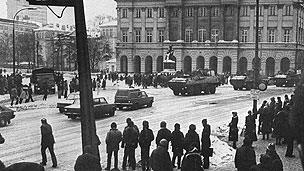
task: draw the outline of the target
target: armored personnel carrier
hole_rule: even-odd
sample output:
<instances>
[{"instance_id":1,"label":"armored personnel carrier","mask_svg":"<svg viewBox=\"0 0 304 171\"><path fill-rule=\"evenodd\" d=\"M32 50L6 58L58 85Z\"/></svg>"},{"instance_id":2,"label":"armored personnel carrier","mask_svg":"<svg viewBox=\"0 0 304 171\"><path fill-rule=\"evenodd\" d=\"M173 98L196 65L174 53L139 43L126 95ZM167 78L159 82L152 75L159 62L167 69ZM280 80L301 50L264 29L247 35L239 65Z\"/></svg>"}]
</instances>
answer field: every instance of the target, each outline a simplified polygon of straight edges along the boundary
<instances>
[{"instance_id":1,"label":"armored personnel carrier","mask_svg":"<svg viewBox=\"0 0 304 171\"><path fill-rule=\"evenodd\" d=\"M197 95L202 94L203 91L205 95L206 94L214 94L216 91L216 87L221 84L217 76L215 76L215 72L211 70L200 70L202 69L195 71L189 75L190 74L185 74L178 72L176 73L174 78L171 79L168 83L169 88L173 91L174 95Z\"/></svg>"},{"instance_id":2,"label":"armored personnel carrier","mask_svg":"<svg viewBox=\"0 0 304 171\"><path fill-rule=\"evenodd\" d=\"M245 76L235 76L230 79L230 84L233 86L234 90L242 90L244 88L247 90L249 90L253 88L254 84L253 79L249 78L251 77Z\"/></svg>"},{"instance_id":3,"label":"armored personnel carrier","mask_svg":"<svg viewBox=\"0 0 304 171\"><path fill-rule=\"evenodd\" d=\"M290 87L297 86L295 85L299 82L300 78L300 74L297 74L295 70L290 69L290 70L286 72L288 73L282 74L281 73L274 76L276 77L273 78L274 82L274 84L278 87L284 87L282 86Z\"/></svg>"}]
</instances>

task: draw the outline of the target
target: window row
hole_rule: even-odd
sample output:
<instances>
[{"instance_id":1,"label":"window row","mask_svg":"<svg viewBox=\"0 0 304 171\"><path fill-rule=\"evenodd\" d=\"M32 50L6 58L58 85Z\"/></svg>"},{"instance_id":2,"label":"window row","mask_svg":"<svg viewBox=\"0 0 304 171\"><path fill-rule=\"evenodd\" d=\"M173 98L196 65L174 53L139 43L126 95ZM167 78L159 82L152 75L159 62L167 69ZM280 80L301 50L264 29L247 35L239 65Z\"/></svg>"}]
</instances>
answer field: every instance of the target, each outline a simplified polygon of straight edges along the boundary
<instances>
[{"instance_id":1,"label":"window row","mask_svg":"<svg viewBox=\"0 0 304 171\"><path fill-rule=\"evenodd\" d=\"M145 18L152 18L154 17L153 8L146 8L144 12L142 9L143 8L135 8L134 11L134 18L141 18L142 15L146 14ZM165 16L165 9L163 8L157 8L157 17L160 18L164 18ZM123 8L121 12L121 18L127 18L128 16L128 8Z\"/></svg>"},{"instance_id":2,"label":"window row","mask_svg":"<svg viewBox=\"0 0 304 171\"><path fill-rule=\"evenodd\" d=\"M267 42L276 42L278 37L277 33L277 29L275 28L268 28L267 31ZM282 31L282 42L291 42L292 30L291 28L284 28ZM249 40L249 28L242 28L240 31L240 42L248 42ZM259 28L258 33L259 33L258 38L260 43L262 40L262 28ZM254 40L255 38L255 33L256 33L254 29Z\"/></svg>"},{"instance_id":3,"label":"window row","mask_svg":"<svg viewBox=\"0 0 304 171\"><path fill-rule=\"evenodd\" d=\"M135 42L153 42L153 28L146 28L145 33L145 40L142 40L142 32L141 28L135 28L134 30L134 34L133 34ZM163 28L161 28L157 30L158 37L157 38L157 42L163 42L165 38L165 33ZM121 29L121 38L122 42L128 42L128 29Z\"/></svg>"},{"instance_id":4,"label":"window row","mask_svg":"<svg viewBox=\"0 0 304 171\"><path fill-rule=\"evenodd\" d=\"M291 5L284 5L283 8L283 16L292 16L293 14L293 6ZM278 15L278 9L277 5L269 5L268 10L268 15L270 16L274 16ZM240 11L240 16L250 16L250 6L241 6ZM259 8L259 15L262 16L264 15L264 10L265 10L263 5L260 5ZM254 16L256 13L255 11ZM256 12L256 7L255 10Z\"/></svg>"}]
</instances>

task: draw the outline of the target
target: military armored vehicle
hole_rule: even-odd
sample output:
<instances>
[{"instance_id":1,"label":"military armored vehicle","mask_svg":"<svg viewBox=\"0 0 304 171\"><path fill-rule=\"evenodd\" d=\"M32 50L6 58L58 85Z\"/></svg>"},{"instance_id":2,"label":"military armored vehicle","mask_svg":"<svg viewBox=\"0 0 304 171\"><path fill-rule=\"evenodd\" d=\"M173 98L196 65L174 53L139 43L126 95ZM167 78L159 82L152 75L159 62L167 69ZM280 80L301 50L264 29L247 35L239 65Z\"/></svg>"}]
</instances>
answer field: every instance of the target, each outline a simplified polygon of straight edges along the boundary
<instances>
[{"instance_id":1,"label":"military armored vehicle","mask_svg":"<svg viewBox=\"0 0 304 171\"><path fill-rule=\"evenodd\" d=\"M216 91L216 87L221 84L220 83L219 78L215 76L215 72L211 70L201 70L201 69L189 74L185 74L178 72L176 73L174 78L171 79L168 83L169 88L173 91L174 95L197 95L202 94L203 91L205 95L206 94L214 94Z\"/></svg>"},{"instance_id":2,"label":"military armored vehicle","mask_svg":"<svg viewBox=\"0 0 304 171\"><path fill-rule=\"evenodd\" d=\"M274 76L273 81L274 79L274 84L278 87L284 87L282 86L290 87L297 86L295 85L299 82L300 78L300 74L297 74L295 70L289 70L288 72L284 74L280 73Z\"/></svg>"},{"instance_id":3,"label":"military armored vehicle","mask_svg":"<svg viewBox=\"0 0 304 171\"><path fill-rule=\"evenodd\" d=\"M243 90L245 88L246 90L250 90L254 88L254 72L251 70L250 70L246 73L248 74L243 75L233 76L230 80L230 84L233 86L234 90ZM261 91L265 91L267 88L268 82L268 78L265 78L261 76L259 76L259 78L257 80L257 87L255 87L261 90Z\"/></svg>"}]
</instances>

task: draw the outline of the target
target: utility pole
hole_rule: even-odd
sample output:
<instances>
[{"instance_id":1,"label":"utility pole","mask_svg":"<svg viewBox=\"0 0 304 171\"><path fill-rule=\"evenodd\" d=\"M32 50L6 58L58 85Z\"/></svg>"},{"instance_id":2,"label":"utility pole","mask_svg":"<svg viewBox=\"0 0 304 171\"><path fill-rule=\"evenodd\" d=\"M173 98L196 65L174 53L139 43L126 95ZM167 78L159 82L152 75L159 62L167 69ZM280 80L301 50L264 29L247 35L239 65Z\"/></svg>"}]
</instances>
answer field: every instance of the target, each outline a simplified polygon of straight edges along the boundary
<instances>
[{"instance_id":1,"label":"utility pole","mask_svg":"<svg viewBox=\"0 0 304 171\"><path fill-rule=\"evenodd\" d=\"M255 29L256 33L255 48L255 60L253 60L254 72L254 89L257 90L258 85L259 69L258 62L259 57L258 55L259 49L258 45L259 45L259 15L259 0L256 0L256 31ZM253 99L253 114L256 114L257 112L257 99Z\"/></svg>"}]
</instances>

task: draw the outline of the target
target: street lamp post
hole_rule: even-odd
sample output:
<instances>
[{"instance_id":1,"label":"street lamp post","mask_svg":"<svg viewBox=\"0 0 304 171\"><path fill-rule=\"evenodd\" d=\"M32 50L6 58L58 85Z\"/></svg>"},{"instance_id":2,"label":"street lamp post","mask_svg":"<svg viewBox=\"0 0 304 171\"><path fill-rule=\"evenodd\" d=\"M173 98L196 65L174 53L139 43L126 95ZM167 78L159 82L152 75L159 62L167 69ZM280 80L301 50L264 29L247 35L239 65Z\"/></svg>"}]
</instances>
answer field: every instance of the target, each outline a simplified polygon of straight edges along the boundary
<instances>
[{"instance_id":1,"label":"street lamp post","mask_svg":"<svg viewBox=\"0 0 304 171\"><path fill-rule=\"evenodd\" d=\"M17 11L14 16L13 19L13 75L15 75L15 64L16 60L15 53L15 19L16 17L21 11L26 10L35 10L38 8L34 7L25 7L27 8L23 8Z\"/></svg>"},{"instance_id":2,"label":"street lamp post","mask_svg":"<svg viewBox=\"0 0 304 171\"><path fill-rule=\"evenodd\" d=\"M259 14L260 16L259 9L259 0L256 0L256 31L255 29L256 33L255 38L256 38L255 43L255 60L253 60L254 72L254 89L257 89L258 85L259 70L258 63L259 59L258 61L259 55L258 57L259 49L258 45L259 43ZM256 116L257 110L257 99L254 99L253 102L253 112Z\"/></svg>"}]
</instances>

